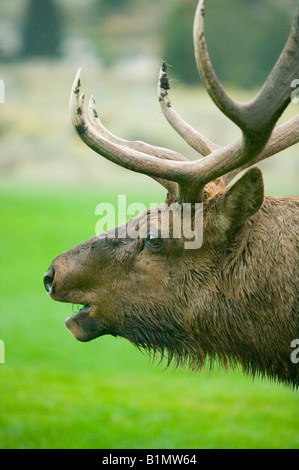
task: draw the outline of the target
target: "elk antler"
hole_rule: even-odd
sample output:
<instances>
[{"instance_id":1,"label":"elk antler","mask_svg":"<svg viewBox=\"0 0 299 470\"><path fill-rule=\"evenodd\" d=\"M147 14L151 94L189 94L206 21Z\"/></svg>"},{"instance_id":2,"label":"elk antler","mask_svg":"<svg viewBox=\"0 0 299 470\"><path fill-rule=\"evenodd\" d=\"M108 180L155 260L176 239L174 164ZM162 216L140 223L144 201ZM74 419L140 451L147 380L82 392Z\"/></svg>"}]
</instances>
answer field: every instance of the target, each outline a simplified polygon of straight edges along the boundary
<instances>
[{"instance_id":1,"label":"elk antler","mask_svg":"<svg viewBox=\"0 0 299 470\"><path fill-rule=\"evenodd\" d=\"M160 70L158 90L160 104L164 115L168 121L181 137L193 148L204 156L208 155L219 147L198 132L180 117L171 104L167 91L170 89L169 81L167 75L167 66L164 61Z\"/></svg>"},{"instance_id":2,"label":"elk antler","mask_svg":"<svg viewBox=\"0 0 299 470\"><path fill-rule=\"evenodd\" d=\"M217 155L214 169L205 161L205 170L212 173L209 177L213 179L240 167L248 167L256 161L262 160L256 156L262 151L270 137L276 122L289 103L291 98L290 87L293 80L299 72L299 5L297 6L290 34L282 52L274 67L257 96L248 103L239 103L228 96L219 81L212 67L207 50L204 32L204 10L205 0L200 0L196 10L194 25L194 44L197 67L203 82L208 92L215 103L223 113L239 126L242 131L242 139L229 146L222 156ZM299 141L297 120L293 120L283 128L293 135L287 146ZM277 152L276 142L281 139L281 134L278 130L271 141L271 152L265 151L264 158Z\"/></svg>"},{"instance_id":3,"label":"elk antler","mask_svg":"<svg viewBox=\"0 0 299 470\"><path fill-rule=\"evenodd\" d=\"M295 144L299 141L299 114L286 122L276 127L275 127L267 144L263 151L254 159L241 167L228 173L222 177L222 182L226 185L238 174L243 170L273 155L278 153L283 150Z\"/></svg>"},{"instance_id":4,"label":"elk antler","mask_svg":"<svg viewBox=\"0 0 299 470\"><path fill-rule=\"evenodd\" d=\"M154 156L159 158L177 161L188 161L183 155L169 149L159 147L150 145L146 143L139 141L131 141L120 138L116 136L104 127L99 117L95 107L95 101L92 95L89 102L89 118L92 125L96 131L109 141L121 146L125 147ZM154 179L164 186L170 193L178 194L178 187L176 183L172 182L159 178L154 177Z\"/></svg>"},{"instance_id":5,"label":"elk antler","mask_svg":"<svg viewBox=\"0 0 299 470\"><path fill-rule=\"evenodd\" d=\"M211 64L206 45L204 31L204 12L205 0L200 0L196 9L194 25L194 44L197 67L205 87L218 108L241 129L242 135L238 140L224 147L219 147L200 134L182 119L172 107L168 97L169 84L166 72L166 64L163 63L159 78L159 99L163 113L172 126L185 140L190 145L206 158L194 161L190 161L176 152L136 141L132 142L116 137L105 128L99 119L92 98L89 107L89 121L84 110L84 95L80 95L80 70L77 75L72 89L70 106L73 125L83 141L94 150L109 160L134 171L146 174L156 179L172 193L178 194L181 201L196 202L200 200L203 187L211 181L221 177L221 182L225 185L240 171L292 145L299 141L299 117L297 116L274 129L275 124L291 100L290 85L299 73L299 5L297 6L290 34L281 54L274 67L257 96L248 103L239 103L228 96L218 79Z\"/></svg>"},{"instance_id":6,"label":"elk antler","mask_svg":"<svg viewBox=\"0 0 299 470\"><path fill-rule=\"evenodd\" d=\"M90 104L90 115L91 123L87 118L84 108L84 94L80 94L81 81L80 77L81 69L79 69L75 78L71 93L70 106L70 112L73 125L81 139L92 149L109 160L131 170L149 175L155 178L164 178L168 181L173 182L179 182L180 170L187 159L181 155L166 149L165 152L165 158L162 148L149 145L142 142L134 142L126 141L115 136L104 128L98 117L92 100ZM174 185L170 187L174 190ZM146 149L147 153L142 152Z\"/></svg>"}]
</instances>

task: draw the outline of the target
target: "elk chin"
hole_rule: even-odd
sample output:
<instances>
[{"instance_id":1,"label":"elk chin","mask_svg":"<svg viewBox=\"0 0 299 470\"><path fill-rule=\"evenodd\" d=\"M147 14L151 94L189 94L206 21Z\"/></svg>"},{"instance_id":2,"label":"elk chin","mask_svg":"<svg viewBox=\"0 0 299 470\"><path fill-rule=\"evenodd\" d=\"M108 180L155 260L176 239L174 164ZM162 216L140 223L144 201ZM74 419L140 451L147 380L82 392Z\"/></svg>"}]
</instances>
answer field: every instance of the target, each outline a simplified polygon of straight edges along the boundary
<instances>
[{"instance_id":1,"label":"elk chin","mask_svg":"<svg viewBox=\"0 0 299 470\"><path fill-rule=\"evenodd\" d=\"M92 307L88 305L85 305L73 315L65 320L65 325L71 333L78 341L85 342L89 341L98 337L105 334L101 325L98 319L91 317L90 314Z\"/></svg>"}]
</instances>

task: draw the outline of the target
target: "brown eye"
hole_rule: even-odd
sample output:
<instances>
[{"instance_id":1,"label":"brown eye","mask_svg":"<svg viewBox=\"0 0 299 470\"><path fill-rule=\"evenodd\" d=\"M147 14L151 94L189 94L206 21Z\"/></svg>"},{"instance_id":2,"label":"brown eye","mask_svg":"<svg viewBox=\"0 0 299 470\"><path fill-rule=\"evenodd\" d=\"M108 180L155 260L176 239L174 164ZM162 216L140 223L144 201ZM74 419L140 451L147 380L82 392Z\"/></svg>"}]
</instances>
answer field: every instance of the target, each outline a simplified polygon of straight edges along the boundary
<instances>
[{"instance_id":1,"label":"brown eye","mask_svg":"<svg viewBox=\"0 0 299 470\"><path fill-rule=\"evenodd\" d=\"M161 246L161 240L162 239L158 238L151 237L149 234L147 238L147 243L150 247L155 248L160 248Z\"/></svg>"}]
</instances>

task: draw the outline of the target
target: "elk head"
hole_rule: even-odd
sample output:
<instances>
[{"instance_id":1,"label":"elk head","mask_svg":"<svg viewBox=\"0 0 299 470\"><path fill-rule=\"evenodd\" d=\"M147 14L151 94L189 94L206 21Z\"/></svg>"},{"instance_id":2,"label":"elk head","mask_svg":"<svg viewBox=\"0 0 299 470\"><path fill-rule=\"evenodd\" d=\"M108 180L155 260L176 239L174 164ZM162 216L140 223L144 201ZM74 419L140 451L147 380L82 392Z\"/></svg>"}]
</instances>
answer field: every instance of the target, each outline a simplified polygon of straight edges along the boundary
<instances>
[{"instance_id":1,"label":"elk head","mask_svg":"<svg viewBox=\"0 0 299 470\"><path fill-rule=\"evenodd\" d=\"M200 76L213 101L242 131L241 138L222 148L201 135L179 116L170 102L166 63L162 64L159 79L159 99L163 113L173 127L203 158L191 162L177 152L140 142L120 139L107 130L99 120L93 97L89 103L89 117L85 112L79 71L72 87L70 108L73 125L81 139L97 153L123 167L153 177L167 189L167 200L155 211L146 211L125 224L86 241L55 258L44 278L45 287L52 300L82 304L83 308L66 320L66 326L79 341L87 341L105 334L125 337L137 346L156 352L167 353L169 363L174 356L178 363L189 362L192 368L201 368L207 355L211 360L218 358L225 363L241 362L246 372L267 374L271 377L298 385L298 374L289 362L289 345L299 330L296 310L295 222L279 229L277 220L289 214L289 220L296 218L295 199L264 198L262 174L258 168L251 168L231 187L227 186L239 172L299 141L299 115L276 127L277 121L289 103L291 95L290 83L299 75L299 11L297 7L290 35L278 60L257 96L248 103L239 103L229 97L219 82L210 62L204 35L204 0L200 0L195 14L194 29L195 58ZM172 203L181 207L186 203L191 205L191 217L193 225L199 210L203 209L203 244L195 249L186 249L186 236L174 237L174 219L170 217L169 238L163 238L161 216L169 214ZM288 247L281 255L287 268L280 272L277 262L277 229ZM136 237L119 236L131 230L139 232Z\"/></svg>"}]
</instances>

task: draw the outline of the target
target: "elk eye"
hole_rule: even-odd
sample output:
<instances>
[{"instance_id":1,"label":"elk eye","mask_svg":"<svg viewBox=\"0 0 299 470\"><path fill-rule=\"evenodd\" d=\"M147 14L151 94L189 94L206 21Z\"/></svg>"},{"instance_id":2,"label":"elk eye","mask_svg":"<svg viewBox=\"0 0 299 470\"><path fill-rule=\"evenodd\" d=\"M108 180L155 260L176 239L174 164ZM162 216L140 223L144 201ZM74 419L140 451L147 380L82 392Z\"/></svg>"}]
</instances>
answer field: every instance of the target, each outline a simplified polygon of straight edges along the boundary
<instances>
[{"instance_id":1,"label":"elk eye","mask_svg":"<svg viewBox=\"0 0 299 470\"><path fill-rule=\"evenodd\" d=\"M150 247L155 248L160 248L162 243L160 238L155 238L148 235L147 239L147 243Z\"/></svg>"}]
</instances>

